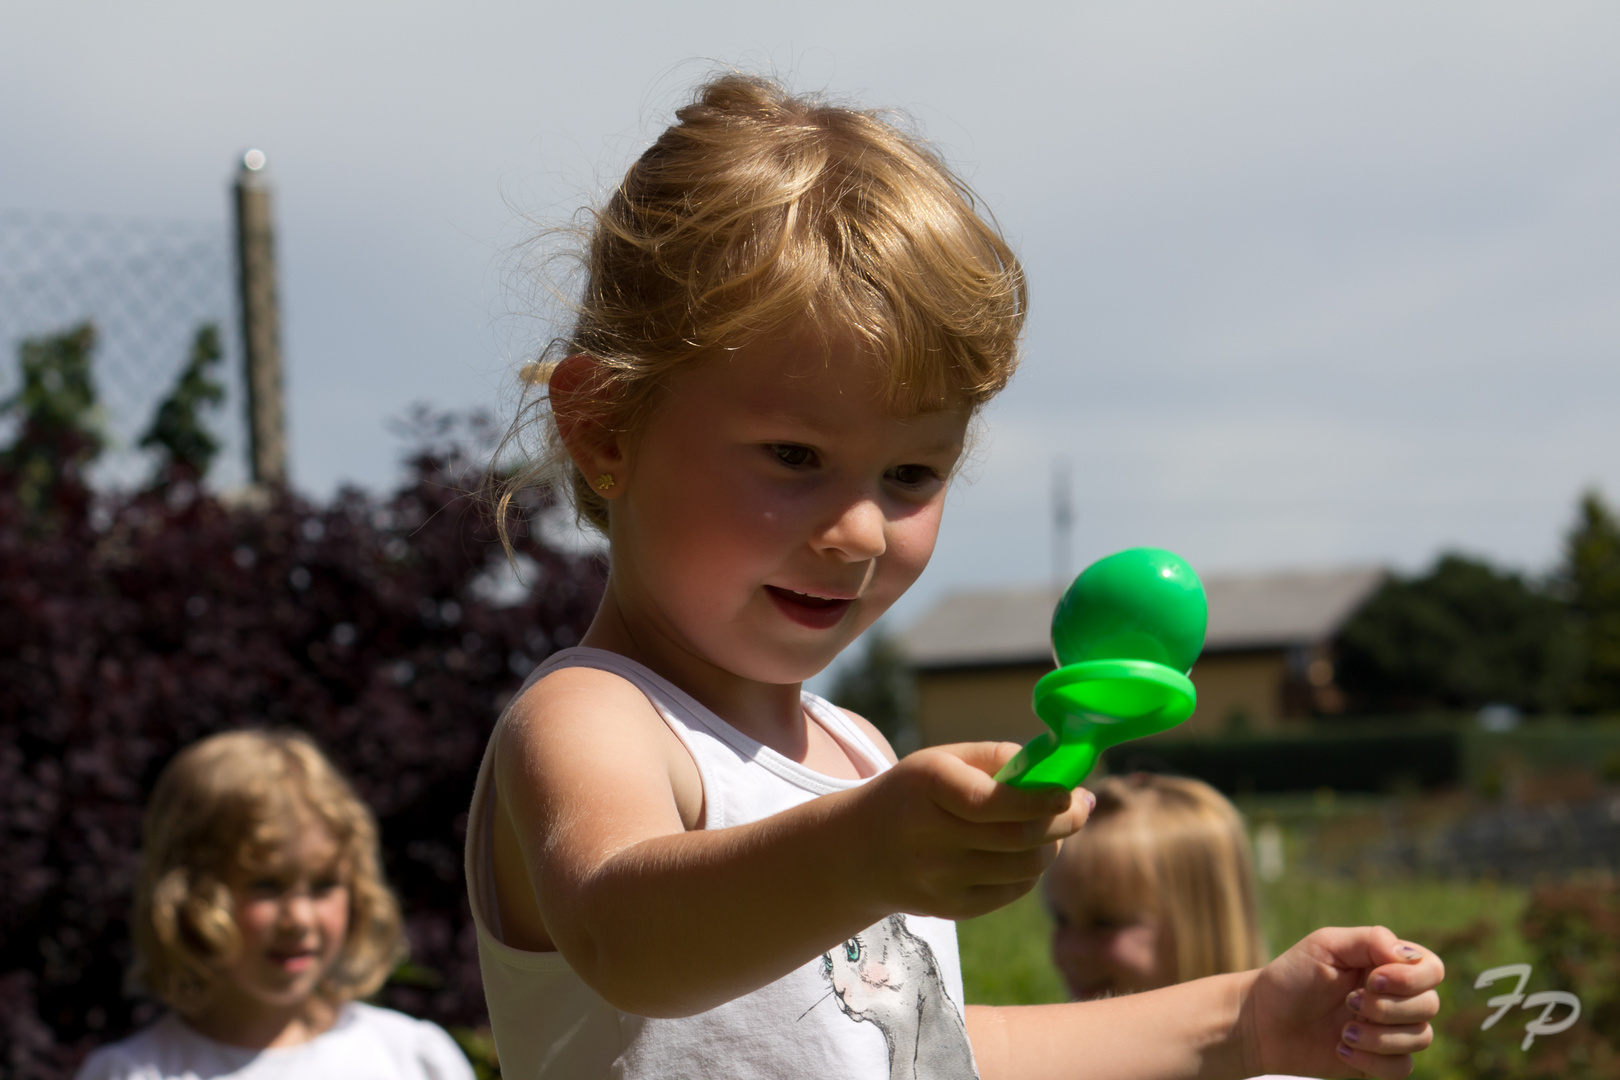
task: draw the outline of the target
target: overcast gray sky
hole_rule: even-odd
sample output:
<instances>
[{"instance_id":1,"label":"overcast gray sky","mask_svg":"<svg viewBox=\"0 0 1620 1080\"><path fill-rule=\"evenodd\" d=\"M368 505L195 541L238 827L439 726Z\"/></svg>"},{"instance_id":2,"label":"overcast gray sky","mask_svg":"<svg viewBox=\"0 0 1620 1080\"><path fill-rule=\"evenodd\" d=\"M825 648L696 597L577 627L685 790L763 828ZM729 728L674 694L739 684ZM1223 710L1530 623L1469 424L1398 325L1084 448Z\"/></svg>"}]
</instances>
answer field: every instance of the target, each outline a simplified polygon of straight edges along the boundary
<instances>
[{"instance_id":1,"label":"overcast gray sky","mask_svg":"<svg viewBox=\"0 0 1620 1080\"><path fill-rule=\"evenodd\" d=\"M877 3L309 4L8 4L0 14L0 208L221 218L234 155L251 145L268 151L278 198L294 479L318 494L347 479L380 488L395 479L398 445L383 425L414 402L494 406L537 326L507 314L523 287L510 258L535 218L556 219L609 184L716 62L781 75L792 85L906 110L986 199L1031 272L1033 300L1024 370L990 411L972 482L954 492L935 564L898 614L903 618L950 587L1046 580L1051 460L1072 461L1076 506L1075 565L1133 543L1175 547L1203 571L1380 563L1411 569L1454 547L1533 571L1552 566L1579 491L1593 484L1620 498L1620 5L1597 3Z\"/></svg>"}]
</instances>

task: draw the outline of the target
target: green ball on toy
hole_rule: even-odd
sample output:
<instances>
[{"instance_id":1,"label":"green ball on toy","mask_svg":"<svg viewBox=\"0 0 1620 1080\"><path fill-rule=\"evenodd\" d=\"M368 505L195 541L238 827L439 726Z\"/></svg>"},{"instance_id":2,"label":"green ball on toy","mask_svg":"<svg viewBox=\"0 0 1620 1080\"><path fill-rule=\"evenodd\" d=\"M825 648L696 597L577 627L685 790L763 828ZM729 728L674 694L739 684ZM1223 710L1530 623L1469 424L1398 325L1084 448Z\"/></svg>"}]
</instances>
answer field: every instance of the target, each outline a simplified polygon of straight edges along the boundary
<instances>
[{"instance_id":1,"label":"green ball on toy","mask_svg":"<svg viewBox=\"0 0 1620 1080\"><path fill-rule=\"evenodd\" d=\"M1100 659L1138 659L1162 664L1184 673L1190 670L1201 650L1207 622L1207 606L1201 581L1181 557L1162 549L1142 547L1125 550L1093 563L1070 585L1054 611L1051 634L1056 660L1062 666Z\"/></svg>"},{"instance_id":2,"label":"green ball on toy","mask_svg":"<svg viewBox=\"0 0 1620 1080\"><path fill-rule=\"evenodd\" d=\"M1154 548L1131 548L1093 563L1069 587L1053 612L1052 640L1059 667L1036 683L1033 708L1050 730L1025 746L995 777L1015 786L1079 785L1107 746L1163 731L1189 718L1196 704L1196 693L1187 675L1202 649L1207 622L1207 603L1201 582L1188 564L1172 552Z\"/></svg>"}]
</instances>

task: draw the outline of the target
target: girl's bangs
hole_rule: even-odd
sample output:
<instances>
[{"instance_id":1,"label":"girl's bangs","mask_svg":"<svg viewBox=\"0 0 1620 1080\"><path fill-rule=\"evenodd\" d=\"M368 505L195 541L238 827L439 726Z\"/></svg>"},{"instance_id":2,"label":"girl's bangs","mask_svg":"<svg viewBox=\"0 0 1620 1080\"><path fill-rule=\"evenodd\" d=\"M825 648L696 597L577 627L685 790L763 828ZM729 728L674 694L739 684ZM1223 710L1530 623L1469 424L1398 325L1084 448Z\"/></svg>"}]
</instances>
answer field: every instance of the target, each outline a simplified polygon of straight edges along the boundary
<instances>
[{"instance_id":1,"label":"girl's bangs","mask_svg":"<svg viewBox=\"0 0 1620 1080\"><path fill-rule=\"evenodd\" d=\"M1016 367L1018 337L1022 323L1018 284L1003 267L988 275L963 274L961 265L925 259L915 250L853 263L825 245L809 242L799 258L784 258L766 297L760 297L758 314L746 321L775 330L806 319L828 336L853 337L880 367L887 406L899 416L977 407L1003 389Z\"/></svg>"},{"instance_id":2,"label":"girl's bangs","mask_svg":"<svg viewBox=\"0 0 1620 1080\"><path fill-rule=\"evenodd\" d=\"M1111 923L1132 923L1144 912L1157 912L1160 907L1159 886L1147 840L1135 829L1104 818L1066 842L1063 862L1066 878L1077 886L1074 895L1082 899L1088 917Z\"/></svg>"}]
</instances>

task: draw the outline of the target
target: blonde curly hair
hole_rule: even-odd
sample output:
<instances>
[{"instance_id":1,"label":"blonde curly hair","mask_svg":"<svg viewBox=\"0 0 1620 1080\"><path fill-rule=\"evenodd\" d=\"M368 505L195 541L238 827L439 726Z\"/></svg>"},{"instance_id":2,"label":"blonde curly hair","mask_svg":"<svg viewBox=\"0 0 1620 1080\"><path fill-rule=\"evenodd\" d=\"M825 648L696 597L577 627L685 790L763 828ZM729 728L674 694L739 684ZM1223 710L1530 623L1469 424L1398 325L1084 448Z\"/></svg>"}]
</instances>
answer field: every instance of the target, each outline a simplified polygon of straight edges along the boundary
<instances>
[{"instance_id":1,"label":"blonde curly hair","mask_svg":"<svg viewBox=\"0 0 1620 1080\"><path fill-rule=\"evenodd\" d=\"M216 735L187 747L162 771L144 815L142 853L133 917L135 960L132 978L177 1012L191 1014L206 1007L241 945L228 881L261 870L296 831L314 822L328 830L338 847L349 890L348 931L340 954L315 991L333 1004L367 996L378 989L405 953L400 910L382 876L375 817L309 738L292 732L239 731Z\"/></svg>"},{"instance_id":2,"label":"blonde curly hair","mask_svg":"<svg viewBox=\"0 0 1620 1080\"><path fill-rule=\"evenodd\" d=\"M567 458L544 392L550 369L565 355L588 354L598 365L581 418L603 429L635 436L657 405L668 376L680 366L807 323L828 338L850 336L883 366L889 406L901 414L982 405L1004 387L1015 367L1028 301L1026 279L1015 256L971 191L928 146L879 112L842 107L813 96L795 96L767 78L729 73L707 82L651 147L630 168L588 229L582 295L572 305L575 326L523 372L530 390L495 460L535 425L543 430L542 450L496 484L497 515L503 527L514 497L561 474L581 520L605 532L608 504Z\"/></svg>"}]
</instances>

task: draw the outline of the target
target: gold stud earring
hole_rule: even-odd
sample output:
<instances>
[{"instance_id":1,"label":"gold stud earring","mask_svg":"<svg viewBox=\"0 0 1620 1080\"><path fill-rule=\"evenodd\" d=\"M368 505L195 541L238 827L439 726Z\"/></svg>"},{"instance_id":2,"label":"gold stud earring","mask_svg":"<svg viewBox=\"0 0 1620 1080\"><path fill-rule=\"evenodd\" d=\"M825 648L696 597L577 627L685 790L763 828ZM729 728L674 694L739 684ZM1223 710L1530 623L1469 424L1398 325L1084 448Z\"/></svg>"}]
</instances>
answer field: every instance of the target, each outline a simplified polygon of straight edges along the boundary
<instances>
[{"instance_id":1,"label":"gold stud earring","mask_svg":"<svg viewBox=\"0 0 1620 1080\"><path fill-rule=\"evenodd\" d=\"M594 487L599 491L604 493L611 489L615 483L614 476L610 473L604 473L594 480Z\"/></svg>"}]
</instances>

